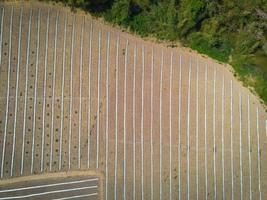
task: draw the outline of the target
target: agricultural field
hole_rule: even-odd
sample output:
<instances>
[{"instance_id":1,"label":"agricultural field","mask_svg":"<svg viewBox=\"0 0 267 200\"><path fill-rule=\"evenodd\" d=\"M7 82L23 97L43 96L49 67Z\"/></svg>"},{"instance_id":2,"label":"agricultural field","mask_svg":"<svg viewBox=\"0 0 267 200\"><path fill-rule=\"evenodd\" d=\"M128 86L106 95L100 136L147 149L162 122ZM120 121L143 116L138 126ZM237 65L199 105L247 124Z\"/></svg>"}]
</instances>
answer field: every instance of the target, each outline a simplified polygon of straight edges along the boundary
<instances>
[{"instance_id":1,"label":"agricultural field","mask_svg":"<svg viewBox=\"0 0 267 200\"><path fill-rule=\"evenodd\" d=\"M83 171L84 172L74 171L76 172L60 173L52 173L48 175L47 174L28 176L22 176L17 178L2 180L0 184L1 186L0 195L0 199L6 200L9 199L28 199L26 198L35 199L55 199L59 200L70 199L98 199L102 197L99 194L99 178L97 177L90 176L90 173Z\"/></svg>"},{"instance_id":2,"label":"agricultural field","mask_svg":"<svg viewBox=\"0 0 267 200\"><path fill-rule=\"evenodd\" d=\"M171 48L142 39L105 24L81 12L73 13L69 9L38 2L18 4L20 3L0 3L0 178L0 182L27 176L47 175L54 173L90 170L103 176L103 199L242 199L267 199L267 114L259 99L237 80L227 66L183 48ZM4 192L6 186L0 189L0 200ZM75 192L76 197L80 192Z\"/></svg>"}]
</instances>

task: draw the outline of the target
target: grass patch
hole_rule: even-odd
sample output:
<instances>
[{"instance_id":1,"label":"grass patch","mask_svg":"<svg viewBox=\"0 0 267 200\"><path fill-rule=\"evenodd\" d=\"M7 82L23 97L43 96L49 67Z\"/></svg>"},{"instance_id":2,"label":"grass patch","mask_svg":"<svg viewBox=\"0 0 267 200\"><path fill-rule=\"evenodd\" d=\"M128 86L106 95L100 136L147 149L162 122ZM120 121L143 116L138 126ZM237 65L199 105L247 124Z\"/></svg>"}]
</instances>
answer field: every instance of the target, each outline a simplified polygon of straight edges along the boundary
<instances>
[{"instance_id":1,"label":"grass patch","mask_svg":"<svg viewBox=\"0 0 267 200\"><path fill-rule=\"evenodd\" d=\"M259 65L258 61L257 56L250 57L246 56L235 56L233 61L231 63L234 69L237 73L240 79L243 83L245 86L249 86L253 88L254 88L255 91L263 101L266 105L267 99L267 73L263 73L263 69L264 71L266 69L260 65ZM257 62L252 62L255 58Z\"/></svg>"},{"instance_id":2,"label":"grass patch","mask_svg":"<svg viewBox=\"0 0 267 200\"><path fill-rule=\"evenodd\" d=\"M205 36L204 36L200 33L194 33L190 35L190 36L187 40L188 46L193 49L198 51L199 53L209 55L210 57L222 62L227 62L229 58L231 49L229 45L226 44L228 43L222 42L221 42L219 38L213 38Z\"/></svg>"}]
</instances>

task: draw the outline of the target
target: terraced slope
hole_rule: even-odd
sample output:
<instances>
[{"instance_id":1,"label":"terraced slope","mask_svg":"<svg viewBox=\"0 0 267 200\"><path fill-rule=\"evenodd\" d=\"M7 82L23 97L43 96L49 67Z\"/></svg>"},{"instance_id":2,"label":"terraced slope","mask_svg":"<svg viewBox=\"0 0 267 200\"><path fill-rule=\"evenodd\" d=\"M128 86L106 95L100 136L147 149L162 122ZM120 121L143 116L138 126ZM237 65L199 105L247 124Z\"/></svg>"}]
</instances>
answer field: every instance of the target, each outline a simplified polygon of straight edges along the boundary
<instances>
[{"instance_id":1,"label":"terraced slope","mask_svg":"<svg viewBox=\"0 0 267 200\"><path fill-rule=\"evenodd\" d=\"M267 199L267 114L255 96L237 82L227 68L210 60L183 49L172 49L140 39L94 20L89 16L74 14L66 9L39 3L19 5L15 4L1 3L0 62L0 170L2 179L51 172L88 169L97 170L105 175L104 188L105 199L217 199L260 199Z\"/></svg>"}]
</instances>

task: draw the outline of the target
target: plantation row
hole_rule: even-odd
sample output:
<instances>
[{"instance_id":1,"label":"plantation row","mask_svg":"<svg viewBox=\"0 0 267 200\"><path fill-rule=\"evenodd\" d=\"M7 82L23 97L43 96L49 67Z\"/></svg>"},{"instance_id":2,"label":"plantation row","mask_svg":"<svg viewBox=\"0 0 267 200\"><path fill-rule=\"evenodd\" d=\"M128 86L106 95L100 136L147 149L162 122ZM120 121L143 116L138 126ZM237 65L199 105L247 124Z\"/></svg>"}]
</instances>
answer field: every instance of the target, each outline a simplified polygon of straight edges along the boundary
<instances>
[{"instance_id":1,"label":"plantation row","mask_svg":"<svg viewBox=\"0 0 267 200\"><path fill-rule=\"evenodd\" d=\"M180 49L173 49L147 42L102 24L89 16L71 13L66 9L48 6L42 3L15 5L2 2L0 11L1 22L0 43L1 51L0 64L0 132L1 178L6 179L34 174L87 169L100 171L105 175L104 186L104 199L117 199L128 198L145 199L210 198L241 198L264 199L267 194L267 157L266 112L255 96L242 86L225 67L193 53Z\"/></svg>"}]
</instances>

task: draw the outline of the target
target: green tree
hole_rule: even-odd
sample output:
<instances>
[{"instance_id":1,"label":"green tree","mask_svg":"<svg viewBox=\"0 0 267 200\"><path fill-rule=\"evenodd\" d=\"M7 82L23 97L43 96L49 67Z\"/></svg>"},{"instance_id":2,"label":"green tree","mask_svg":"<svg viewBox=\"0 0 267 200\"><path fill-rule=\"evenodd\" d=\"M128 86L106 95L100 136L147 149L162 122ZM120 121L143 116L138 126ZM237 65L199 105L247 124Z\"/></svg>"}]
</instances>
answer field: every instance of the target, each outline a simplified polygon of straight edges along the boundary
<instances>
[{"instance_id":1,"label":"green tree","mask_svg":"<svg viewBox=\"0 0 267 200\"><path fill-rule=\"evenodd\" d=\"M115 23L120 24L126 24L129 17L130 11L129 13L130 5L130 0L115 0L110 11L106 14L106 19Z\"/></svg>"},{"instance_id":2,"label":"green tree","mask_svg":"<svg viewBox=\"0 0 267 200\"><path fill-rule=\"evenodd\" d=\"M185 0L181 2L181 6L179 10L179 22L178 27L181 38L186 36L193 30L197 30L201 25L200 23L204 20L207 15L206 4L204 1L205 0Z\"/></svg>"}]
</instances>

